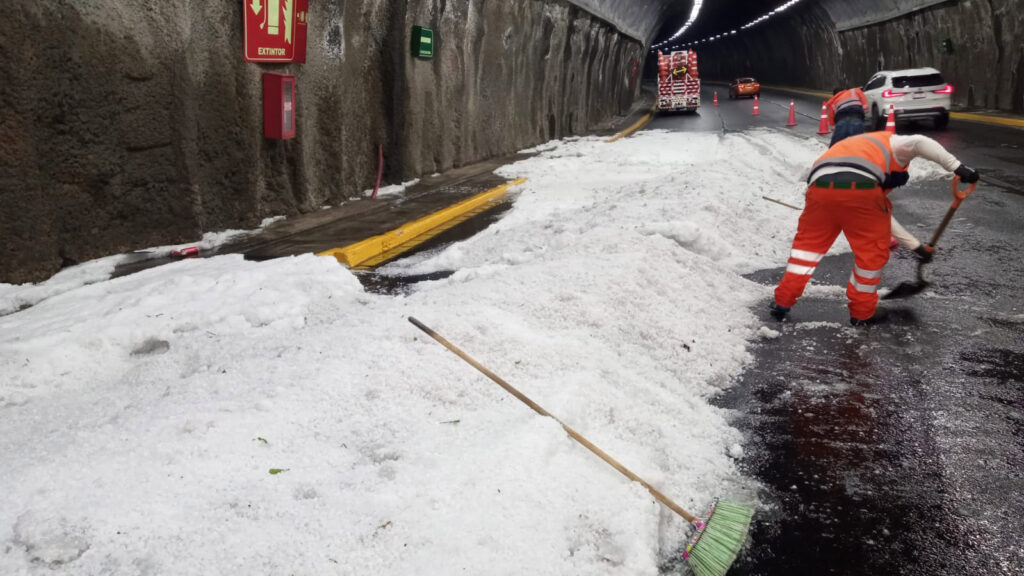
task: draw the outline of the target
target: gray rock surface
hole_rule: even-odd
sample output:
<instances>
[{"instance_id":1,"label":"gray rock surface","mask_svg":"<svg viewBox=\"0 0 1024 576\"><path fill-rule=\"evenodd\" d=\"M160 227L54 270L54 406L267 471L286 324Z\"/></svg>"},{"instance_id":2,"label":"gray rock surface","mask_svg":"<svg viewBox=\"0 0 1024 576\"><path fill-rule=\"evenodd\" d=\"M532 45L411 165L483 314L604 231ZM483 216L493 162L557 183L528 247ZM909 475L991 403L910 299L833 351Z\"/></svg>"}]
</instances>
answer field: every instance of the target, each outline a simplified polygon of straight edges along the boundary
<instances>
[{"instance_id":1,"label":"gray rock surface","mask_svg":"<svg viewBox=\"0 0 1024 576\"><path fill-rule=\"evenodd\" d=\"M42 281L66 265L134 249L195 241L206 231L256 227L264 217L320 210L374 187L378 145L385 147L385 182L398 182L529 147L550 139L578 133L630 108L640 84L632 75L634 61L642 63L643 45L606 22L564 0L491 1L479 0L319 0L311 3L306 64L258 64L243 62L243 2L181 3L146 0L8 0L0 27L0 266L0 283ZM296 74L297 138L283 141L263 138L261 77L264 72ZM434 60L412 59L409 46L412 25L433 28L436 41Z\"/></svg>"}]
</instances>

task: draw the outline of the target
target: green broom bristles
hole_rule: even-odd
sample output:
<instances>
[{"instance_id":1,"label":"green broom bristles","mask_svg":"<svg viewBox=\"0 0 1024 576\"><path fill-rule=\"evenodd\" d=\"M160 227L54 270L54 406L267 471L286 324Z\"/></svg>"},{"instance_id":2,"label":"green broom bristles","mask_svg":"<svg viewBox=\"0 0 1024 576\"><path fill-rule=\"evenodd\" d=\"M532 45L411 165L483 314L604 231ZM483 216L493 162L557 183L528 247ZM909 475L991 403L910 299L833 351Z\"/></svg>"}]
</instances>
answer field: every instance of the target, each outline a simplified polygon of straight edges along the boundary
<instances>
[{"instance_id":1,"label":"green broom bristles","mask_svg":"<svg viewBox=\"0 0 1024 576\"><path fill-rule=\"evenodd\" d=\"M706 523L695 523L696 533L682 556L687 559L692 570L696 576L724 576L736 558L746 538L754 511L752 508L732 502L716 500L712 505Z\"/></svg>"}]
</instances>

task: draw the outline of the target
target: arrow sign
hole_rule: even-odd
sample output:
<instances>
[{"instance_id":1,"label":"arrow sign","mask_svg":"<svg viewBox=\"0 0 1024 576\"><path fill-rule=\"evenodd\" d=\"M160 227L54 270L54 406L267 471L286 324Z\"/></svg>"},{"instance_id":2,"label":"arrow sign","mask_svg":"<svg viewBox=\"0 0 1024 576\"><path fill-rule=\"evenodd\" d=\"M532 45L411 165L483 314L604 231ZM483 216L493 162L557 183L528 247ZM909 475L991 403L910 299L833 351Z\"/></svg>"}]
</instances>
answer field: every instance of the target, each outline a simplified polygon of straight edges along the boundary
<instances>
[{"instance_id":1,"label":"arrow sign","mask_svg":"<svg viewBox=\"0 0 1024 576\"><path fill-rule=\"evenodd\" d=\"M306 61L307 31L309 0L240 0L243 6L244 32L244 58L246 62L297 62L301 63Z\"/></svg>"},{"instance_id":2,"label":"arrow sign","mask_svg":"<svg viewBox=\"0 0 1024 576\"><path fill-rule=\"evenodd\" d=\"M292 62L295 54L295 0L242 0L244 16L244 56L246 62Z\"/></svg>"}]
</instances>

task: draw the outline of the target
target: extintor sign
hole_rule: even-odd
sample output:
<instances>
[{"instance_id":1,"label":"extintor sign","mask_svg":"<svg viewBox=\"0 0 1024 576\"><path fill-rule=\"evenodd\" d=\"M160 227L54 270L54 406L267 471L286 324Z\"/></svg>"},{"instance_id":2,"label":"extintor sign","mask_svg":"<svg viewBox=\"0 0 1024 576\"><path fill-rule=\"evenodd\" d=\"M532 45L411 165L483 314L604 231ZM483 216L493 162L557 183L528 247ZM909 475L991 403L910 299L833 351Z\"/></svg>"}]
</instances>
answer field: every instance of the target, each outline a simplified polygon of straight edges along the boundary
<instances>
[{"instance_id":1,"label":"extintor sign","mask_svg":"<svg viewBox=\"0 0 1024 576\"><path fill-rule=\"evenodd\" d=\"M306 10L307 2L296 0L243 0L245 47L245 60L249 62L290 62L295 60L298 28L297 23L300 17L298 13L301 12L302 32L305 33ZM302 38L303 49L306 38ZM306 60L304 53L300 61Z\"/></svg>"}]
</instances>

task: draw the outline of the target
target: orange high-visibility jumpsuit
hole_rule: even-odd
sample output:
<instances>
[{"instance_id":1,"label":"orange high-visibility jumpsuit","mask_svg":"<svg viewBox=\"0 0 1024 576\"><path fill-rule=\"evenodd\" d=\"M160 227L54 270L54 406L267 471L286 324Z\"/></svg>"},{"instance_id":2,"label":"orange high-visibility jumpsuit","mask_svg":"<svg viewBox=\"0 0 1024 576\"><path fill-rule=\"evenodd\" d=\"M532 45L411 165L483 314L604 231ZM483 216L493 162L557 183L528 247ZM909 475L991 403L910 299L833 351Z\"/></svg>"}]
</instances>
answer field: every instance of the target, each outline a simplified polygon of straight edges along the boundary
<instances>
[{"instance_id":1,"label":"orange high-visibility jumpsuit","mask_svg":"<svg viewBox=\"0 0 1024 576\"><path fill-rule=\"evenodd\" d=\"M805 205L799 221L786 271L775 292L776 305L791 308L803 292L817 265L829 250L840 232L844 233L854 253L855 261L847 286L850 316L863 321L874 315L878 300L877 292L883 269L889 258L889 243L891 227L891 204L881 183L887 182L890 173L908 169L896 161L887 132L874 132L850 137L836 144L818 158L811 170ZM854 169L857 173L843 172L843 168Z\"/></svg>"}]
</instances>

